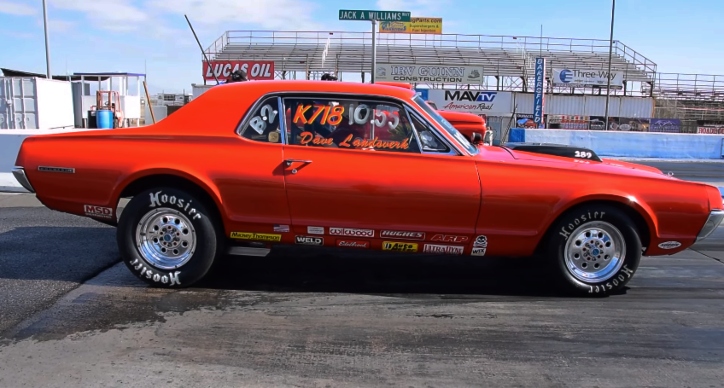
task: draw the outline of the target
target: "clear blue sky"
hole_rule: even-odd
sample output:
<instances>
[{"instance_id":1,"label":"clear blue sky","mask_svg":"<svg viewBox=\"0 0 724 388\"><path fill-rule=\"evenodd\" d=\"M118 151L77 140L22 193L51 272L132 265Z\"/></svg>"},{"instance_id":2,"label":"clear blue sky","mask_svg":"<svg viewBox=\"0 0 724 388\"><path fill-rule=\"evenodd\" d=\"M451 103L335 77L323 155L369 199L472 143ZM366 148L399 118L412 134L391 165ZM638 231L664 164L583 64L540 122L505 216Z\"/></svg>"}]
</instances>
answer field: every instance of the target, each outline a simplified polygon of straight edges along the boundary
<instances>
[{"instance_id":1,"label":"clear blue sky","mask_svg":"<svg viewBox=\"0 0 724 388\"><path fill-rule=\"evenodd\" d=\"M282 30L340 30L369 31L369 24L362 22L341 22L337 20L339 8L412 11L414 16L442 17L444 33L539 36L542 23L544 36L579 38L609 39L611 0L507 0L336 0L118 0L47 0L50 23L51 68L53 73L114 71L143 72L147 69L151 91L179 92L193 83L201 83L201 56L183 15L188 15L205 48L227 30L259 29ZM617 0L614 37L658 64L659 72L724 74L724 42L721 31L724 0L671 1L667 0ZM0 0L0 38L3 46L0 67L46 73L41 0Z\"/></svg>"}]
</instances>

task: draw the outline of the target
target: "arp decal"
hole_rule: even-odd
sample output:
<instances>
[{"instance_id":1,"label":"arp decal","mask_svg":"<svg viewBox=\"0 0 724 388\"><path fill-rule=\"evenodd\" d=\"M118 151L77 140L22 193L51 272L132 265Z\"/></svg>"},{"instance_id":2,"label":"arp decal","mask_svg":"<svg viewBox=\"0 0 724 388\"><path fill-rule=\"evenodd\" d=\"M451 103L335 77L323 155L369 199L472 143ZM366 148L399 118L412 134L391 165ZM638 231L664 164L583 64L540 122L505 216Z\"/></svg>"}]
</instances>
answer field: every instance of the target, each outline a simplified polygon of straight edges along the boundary
<instances>
[{"instance_id":1,"label":"arp decal","mask_svg":"<svg viewBox=\"0 0 724 388\"><path fill-rule=\"evenodd\" d=\"M384 230L380 233L381 238L387 238L409 240L424 240L426 235L424 232L402 231Z\"/></svg>"},{"instance_id":2,"label":"arp decal","mask_svg":"<svg viewBox=\"0 0 724 388\"><path fill-rule=\"evenodd\" d=\"M666 241L668 242L663 242L659 244L658 245L659 248L667 250L672 249L678 248L682 245L680 242L676 241Z\"/></svg>"},{"instance_id":3,"label":"arp decal","mask_svg":"<svg viewBox=\"0 0 724 388\"><path fill-rule=\"evenodd\" d=\"M84 213L86 216L100 218L105 218L110 219L113 215L113 209L105 207L98 206L92 205L84 205Z\"/></svg>"},{"instance_id":4,"label":"arp decal","mask_svg":"<svg viewBox=\"0 0 724 388\"><path fill-rule=\"evenodd\" d=\"M425 244L422 252L429 253L443 254L454 255L462 255L464 250L464 246L436 245L438 244Z\"/></svg>"},{"instance_id":5,"label":"arp decal","mask_svg":"<svg viewBox=\"0 0 724 388\"><path fill-rule=\"evenodd\" d=\"M358 237L374 237L375 233L374 230L368 229L341 228L335 227L329 227L329 234L335 236Z\"/></svg>"},{"instance_id":6,"label":"arp decal","mask_svg":"<svg viewBox=\"0 0 724 388\"><path fill-rule=\"evenodd\" d=\"M336 243L338 247L350 248L355 248L366 249L370 248L370 242L368 241L354 240L336 240Z\"/></svg>"},{"instance_id":7,"label":"arp decal","mask_svg":"<svg viewBox=\"0 0 724 388\"><path fill-rule=\"evenodd\" d=\"M266 234L262 233L240 232L231 232L230 237L234 239L251 240L278 242L281 241L281 234Z\"/></svg>"},{"instance_id":8,"label":"arp decal","mask_svg":"<svg viewBox=\"0 0 724 388\"><path fill-rule=\"evenodd\" d=\"M459 243L463 243L468 241L470 239L466 236L449 235L439 234L435 234L431 239L431 241L438 242Z\"/></svg>"},{"instance_id":9,"label":"arp decal","mask_svg":"<svg viewBox=\"0 0 724 388\"><path fill-rule=\"evenodd\" d=\"M382 249L386 251L409 252L418 252L418 243L408 243L389 241L383 241Z\"/></svg>"},{"instance_id":10,"label":"arp decal","mask_svg":"<svg viewBox=\"0 0 724 388\"><path fill-rule=\"evenodd\" d=\"M324 245L324 239L320 237L308 236L295 236L295 240L296 244L305 245L311 245L320 246Z\"/></svg>"},{"instance_id":11,"label":"arp decal","mask_svg":"<svg viewBox=\"0 0 724 388\"><path fill-rule=\"evenodd\" d=\"M314 234L321 235L325 234L325 229L324 227L308 226L307 229L307 233L310 234Z\"/></svg>"}]
</instances>

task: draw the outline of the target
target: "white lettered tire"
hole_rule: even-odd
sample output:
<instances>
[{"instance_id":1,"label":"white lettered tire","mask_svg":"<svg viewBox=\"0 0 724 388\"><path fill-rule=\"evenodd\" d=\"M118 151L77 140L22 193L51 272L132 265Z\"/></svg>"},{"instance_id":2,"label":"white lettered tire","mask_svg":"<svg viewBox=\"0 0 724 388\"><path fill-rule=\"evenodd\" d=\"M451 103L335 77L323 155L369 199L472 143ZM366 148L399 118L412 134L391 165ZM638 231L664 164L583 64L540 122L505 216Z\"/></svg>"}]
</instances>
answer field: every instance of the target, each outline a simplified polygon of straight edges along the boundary
<instances>
[{"instance_id":1,"label":"white lettered tire","mask_svg":"<svg viewBox=\"0 0 724 388\"><path fill-rule=\"evenodd\" d=\"M145 191L133 197L122 212L117 230L117 241L122 259L129 269L140 279L154 286L169 288L187 287L202 279L209 271L223 245L223 235L218 222L201 199L187 192L170 187L160 187Z\"/></svg>"},{"instance_id":2,"label":"white lettered tire","mask_svg":"<svg viewBox=\"0 0 724 388\"><path fill-rule=\"evenodd\" d=\"M642 255L642 244L633 220L617 207L599 204L592 204L579 207L566 213L553 227L549 236L547 254L550 266L557 284L565 291L571 291L577 294L606 295L616 293L623 289L633 276L637 269Z\"/></svg>"}]
</instances>

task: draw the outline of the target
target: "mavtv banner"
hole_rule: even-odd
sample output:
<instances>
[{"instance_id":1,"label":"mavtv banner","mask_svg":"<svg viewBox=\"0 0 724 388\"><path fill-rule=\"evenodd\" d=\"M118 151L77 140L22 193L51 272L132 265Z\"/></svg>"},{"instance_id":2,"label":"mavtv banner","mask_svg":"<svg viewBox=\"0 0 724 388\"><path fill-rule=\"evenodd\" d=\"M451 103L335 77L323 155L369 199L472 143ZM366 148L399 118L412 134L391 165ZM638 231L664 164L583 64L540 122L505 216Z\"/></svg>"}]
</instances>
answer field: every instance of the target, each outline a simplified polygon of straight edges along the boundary
<instances>
[{"instance_id":1,"label":"mavtv banner","mask_svg":"<svg viewBox=\"0 0 724 388\"><path fill-rule=\"evenodd\" d=\"M506 116L511 114L512 110L512 92L469 90L433 89L416 89L416 91L421 92L423 98L434 103L438 109L472 113L480 115L495 116Z\"/></svg>"}]
</instances>

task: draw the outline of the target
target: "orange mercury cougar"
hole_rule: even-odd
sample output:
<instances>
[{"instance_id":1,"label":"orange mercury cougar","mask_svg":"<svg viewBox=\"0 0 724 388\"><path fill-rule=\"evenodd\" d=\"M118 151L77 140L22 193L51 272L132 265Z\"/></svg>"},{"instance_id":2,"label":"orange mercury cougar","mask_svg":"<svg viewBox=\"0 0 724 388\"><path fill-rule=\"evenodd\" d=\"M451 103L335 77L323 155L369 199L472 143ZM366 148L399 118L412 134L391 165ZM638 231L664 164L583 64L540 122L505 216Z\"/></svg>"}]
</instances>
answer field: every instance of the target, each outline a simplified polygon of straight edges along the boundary
<instances>
[{"instance_id":1,"label":"orange mercury cougar","mask_svg":"<svg viewBox=\"0 0 724 388\"><path fill-rule=\"evenodd\" d=\"M387 85L340 82L275 80L236 83L216 86L160 122L145 127L87 131L28 137L21 146L14 173L20 183L50 209L88 217L117 227L117 242L124 262L139 279L160 287L188 287L203 278L216 260L226 254L265 255L276 243L422 254L486 257L538 257L546 262L551 283L581 294L607 294L623 288L636 272L641 256L676 254L709 235L724 219L721 192L714 186L677 179L651 167L603 159L590 149L551 144L508 143L498 146L483 145L479 132L462 133L411 89ZM118 217L119 199L131 198Z\"/></svg>"}]
</instances>

